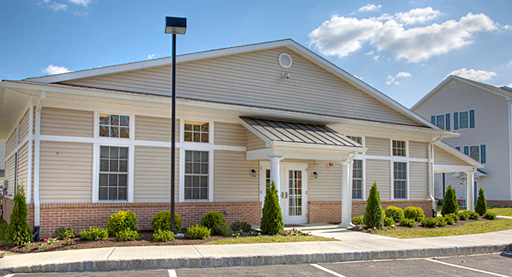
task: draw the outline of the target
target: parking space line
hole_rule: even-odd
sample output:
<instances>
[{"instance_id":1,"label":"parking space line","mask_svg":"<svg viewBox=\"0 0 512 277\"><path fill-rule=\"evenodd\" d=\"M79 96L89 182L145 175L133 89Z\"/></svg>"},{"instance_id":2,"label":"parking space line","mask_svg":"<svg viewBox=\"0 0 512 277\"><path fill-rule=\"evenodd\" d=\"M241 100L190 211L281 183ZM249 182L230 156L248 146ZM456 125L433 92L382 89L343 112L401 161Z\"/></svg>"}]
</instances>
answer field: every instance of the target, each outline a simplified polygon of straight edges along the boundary
<instances>
[{"instance_id":1,"label":"parking space line","mask_svg":"<svg viewBox=\"0 0 512 277\"><path fill-rule=\"evenodd\" d=\"M315 267L323 271L331 274L338 277L345 277L345 276L333 271L321 266L317 264L310 264L310 265Z\"/></svg>"},{"instance_id":2,"label":"parking space line","mask_svg":"<svg viewBox=\"0 0 512 277\"><path fill-rule=\"evenodd\" d=\"M177 277L176 271L174 270L168 270L169 277Z\"/></svg>"},{"instance_id":3,"label":"parking space line","mask_svg":"<svg viewBox=\"0 0 512 277\"><path fill-rule=\"evenodd\" d=\"M466 267L454 264L443 262L436 260L426 258L425 260L432 262L438 263L454 267L465 269L478 272L496 276L505 277L510 277L508 276L486 271L473 268Z\"/></svg>"}]
</instances>

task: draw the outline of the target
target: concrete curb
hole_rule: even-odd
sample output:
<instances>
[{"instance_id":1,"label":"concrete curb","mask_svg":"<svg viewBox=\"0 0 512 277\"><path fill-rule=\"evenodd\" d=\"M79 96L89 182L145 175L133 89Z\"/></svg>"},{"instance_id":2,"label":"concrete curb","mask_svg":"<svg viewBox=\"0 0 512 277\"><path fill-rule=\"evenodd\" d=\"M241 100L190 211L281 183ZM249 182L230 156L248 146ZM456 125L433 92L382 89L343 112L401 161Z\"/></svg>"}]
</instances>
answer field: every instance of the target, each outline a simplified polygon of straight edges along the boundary
<instances>
[{"instance_id":1,"label":"concrete curb","mask_svg":"<svg viewBox=\"0 0 512 277\"><path fill-rule=\"evenodd\" d=\"M196 268L205 268L251 266L280 265L341 262L352 261L383 260L384 259L400 259L441 257L463 255L485 254L505 251L512 248L512 245L496 245L447 248L416 249L406 250L355 252L337 253L293 254L272 256L272 255L247 256L243 257L213 257L191 258L165 259L144 259L122 260L89 261L55 264L48 264L8 268L3 269L15 273L38 273L61 272L93 272L139 270L175 269Z\"/></svg>"}]
</instances>

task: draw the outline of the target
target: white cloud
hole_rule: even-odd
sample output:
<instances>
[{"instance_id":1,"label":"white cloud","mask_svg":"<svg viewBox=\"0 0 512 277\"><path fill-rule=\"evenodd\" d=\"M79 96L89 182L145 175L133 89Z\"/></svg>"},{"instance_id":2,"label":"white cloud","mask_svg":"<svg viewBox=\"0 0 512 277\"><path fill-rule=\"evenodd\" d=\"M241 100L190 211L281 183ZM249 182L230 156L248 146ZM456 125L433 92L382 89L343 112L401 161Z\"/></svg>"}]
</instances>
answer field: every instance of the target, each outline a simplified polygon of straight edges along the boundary
<instances>
[{"instance_id":1,"label":"white cloud","mask_svg":"<svg viewBox=\"0 0 512 277\"><path fill-rule=\"evenodd\" d=\"M360 10L357 11L361 12L365 12L376 11L381 10L379 9L383 6L381 5L368 4L364 6L358 9Z\"/></svg>"},{"instance_id":2,"label":"white cloud","mask_svg":"<svg viewBox=\"0 0 512 277\"><path fill-rule=\"evenodd\" d=\"M146 58L151 59L155 59L156 58L156 54L150 54L146 56L148 57Z\"/></svg>"},{"instance_id":3,"label":"white cloud","mask_svg":"<svg viewBox=\"0 0 512 277\"><path fill-rule=\"evenodd\" d=\"M512 88L512 84L511 82L508 86L507 84L507 87Z\"/></svg>"},{"instance_id":4,"label":"white cloud","mask_svg":"<svg viewBox=\"0 0 512 277\"><path fill-rule=\"evenodd\" d=\"M497 75L495 72L489 72L482 70L469 69L469 70L465 68L460 68L462 69L455 70L448 74L449 75L454 75L473 80L478 81L484 81L488 80Z\"/></svg>"},{"instance_id":5,"label":"white cloud","mask_svg":"<svg viewBox=\"0 0 512 277\"><path fill-rule=\"evenodd\" d=\"M402 22L407 25L417 24L420 23L424 23L432 20L439 16L441 14L439 10L434 10L430 7L426 7L428 8L421 8L413 9L407 12L403 13L398 13L394 16L396 17L397 21Z\"/></svg>"},{"instance_id":6,"label":"white cloud","mask_svg":"<svg viewBox=\"0 0 512 277\"><path fill-rule=\"evenodd\" d=\"M509 60L508 67L512 67L512 61L510 61Z\"/></svg>"},{"instance_id":7,"label":"white cloud","mask_svg":"<svg viewBox=\"0 0 512 277\"><path fill-rule=\"evenodd\" d=\"M55 2L50 0L43 0L41 3L46 7L54 11L66 11L68 7L64 4Z\"/></svg>"},{"instance_id":8,"label":"white cloud","mask_svg":"<svg viewBox=\"0 0 512 277\"><path fill-rule=\"evenodd\" d=\"M412 75L411 73L407 72L399 72L394 76L388 75L386 79L386 84L389 85L393 83L396 85L399 85L400 83L400 81L398 79L411 77Z\"/></svg>"},{"instance_id":9,"label":"white cloud","mask_svg":"<svg viewBox=\"0 0 512 277\"><path fill-rule=\"evenodd\" d=\"M475 32L496 30L499 25L483 14L475 14L469 13L465 16L461 17L459 21L449 20L440 24L436 23L428 26L416 27L405 29L403 23L398 22L394 19L378 18L373 17L362 19L334 16L309 34L310 43L316 46L323 55L343 57L360 49L365 42L374 46L380 51L391 51L397 59L404 59L412 63L417 63L428 59L434 56L441 55L473 43L472 37Z\"/></svg>"},{"instance_id":10,"label":"white cloud","mask_svg":"<svg viewBox=\"0 0 512 277\"><path fill-rule=\"evenodd\" d=\"M50 75L57 74L65 73L70 72L68 68L61 66L50 65L44 69L43 72Z\"/></svg>"},{"instance_id":11,"label":"white cloud","mask_svg":"<svg viewBox=\"0 0 512 277\"><path fill-rule=\"evenodd\" d=\"M373 55L374 53L373 49L372 51L370 51L364 54L367 55ZM512 64L512 61L511 62Z\"/></svg>"},{"instance_id":12,"label":"white cloud","mask_svg":"<svg viewBox=\"0 0 512 277\"><path fill-rule=\"evenodd\" d=\"M380 55L376 55L372 58L376 61L378 61L380 59Z\"/></svg>"},{"instance_id":13,"label":"white cloud","mask_svg":"<svg viewBox=\"0 0 512 277\"><path fill-rule=\"evenodd\" d=\"M68 0L69 2L74 4L79 5L86 7L91 3L91 0Z\"/></svg>"}]
</instances>

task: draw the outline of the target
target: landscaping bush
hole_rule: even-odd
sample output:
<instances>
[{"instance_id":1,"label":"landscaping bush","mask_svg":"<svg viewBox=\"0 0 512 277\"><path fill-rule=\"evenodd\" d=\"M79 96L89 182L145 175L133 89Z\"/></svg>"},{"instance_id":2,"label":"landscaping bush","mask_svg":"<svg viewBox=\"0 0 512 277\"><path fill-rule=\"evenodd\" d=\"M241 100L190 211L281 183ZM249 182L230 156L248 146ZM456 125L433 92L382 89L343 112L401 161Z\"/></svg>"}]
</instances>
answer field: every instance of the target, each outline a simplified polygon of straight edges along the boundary
<instances>
[{"instance_id":1,"label":"landscaping bush","mask_svg":"<svg viewBox=\"0 0 512 277\"><path fill-rule=\"evenodd\" d=\"M174 240L174 234L172 231L164 229L157 229L153 234L153 241L160 242L166 242L172 240Z\"/></svg>"},{"instance_id":2,"label":"landscaping bush","mask_svg":"<svg viewBox=\"0 0 512 277\"><path fill-rule=\"evenodd\" d=\"M452 225L459 221L459 217L455 214L451 213L453 214L450 214L444 215L444 218L446 222L448 225Z\"/></svg>"},{"instance_id":3,"label":"landscaping bush","mask_svg":"<svg viewBox=\"0 0 512 277\"><path fill-rule=\"evenodd\" d=\"M436 220L436 226L439 227L443 227L447 225L447 220L446 222L445 218L441 217L437 217L435 218Z\"/></svg>"},{"instance_id":4,"label":"landscaping bush","mask_svg":"<svg viewBox=\"0 0 512 277\"><path fill-rule=\"evenodd\" d=\"M455 189L450 185L449 186L445 194L445 196L443 202L443 206L441 212L443 215L453 213L457 214L459 209L459 206L457 201Z\"/></svg>"},{"instance_id":5,"label":"landscaping bush","mask_svg":"<svg viewBox=\"0 0 512 277\"><path fill-rule=\"evenodd\" d=\"M392 217L385 217L383 221L384 221L384 226L390 227L393 228L395 227L395 222Z\"/></svg>"},{"instance_id":6,"label":"landscaping bush","mask_svg":"<svg viewBox=\"0 0 512 277\"><path fill-rule=\"evenodd\" d=\"M427 228L435 228L437 226L437 222L436 218L425 218L421 220L421 226Z\"/></svg>"},{"instance_id":7,"label":"landscaping bush","mask_svg":"<svg viewBox=\"0 0 512 277\"><path fill-rule=\"evenodd\" d=\"M154 231L161 230L170 230L170 211L166 210L165 210L158 213L153 217L151 221L151 225ZM181 216L176 213L175 214L175 227L178 232L180 232L182 228L182 221Z\"/></svg>"},{"instance_id":8,"label":"landscaping bush","mask_svg":"<svg viewBox=\"0 0 512 277\"><path fill-rule=\"evenodd\" d=\"M208 212L201 220L201 226L203 226L209 229L213 230L214 225L222 222L226 223L222 214L218 212L212 211L213 212Z\"/></svg>"},{"instance_id":9,"label":"landscaping bush","mask_svg":"<svg viewBox=\"0 0 512 277\"><path fill-rule=\"evenodd\" d=\"M361 216L356 216L352 218L352 223L356 225L362 225L364 222L364 218L361 214Z\"/></svg>"},{"instance_id":10,"label":"landscaping bush","mask_svg":"<svg viewBox=\"0 0 512 277\"><path fill-rule=\"evenodd\" d=\"M470 211L469 214L469 219L475 220L479 220L477 219L481 216L476 212L474 212Z\"/></svg>"},{"instance_id":11,"label":"landscaping bush","mask_svg":"<svg viewBox=\"0 0 512 277\"><path fill-rule=\"evenodd\" d=\"M401 220L400 223L401 226L410 227L414 227L416 221L413 219L411 219L405 218Z\"/></svg>"},{"instance_id":12,"label":"landscaping bush","mask_svg":"<svg viewBox=\"0 0 512 277\"><path fill-rule=\"evenodd\" d=\"M108 237L108 231L100 227L93 226L86 230L82 230L79 235L82 240L94 240L92 241L107 239Z\"/></svg>"},{"instance_id":13,"label":"landscaping bush","mask_svg":"<svg viewBox=\"0 0 512 277\"><path fill-rule=\"evenodd\" d=\"M74 238L76 235L73 229L69 228L59 227L53 232L52 237L53 238L57 238L61 240L64 240L68 238Z\"/></svg>"},{"instance_id":14,"label":"landscaping bush","mask_svg":"<svg viewBox=\"0 0 512 277\"><path fill-rule=\"evenodd\" d=\"M128 227L127 229L123 230L120 231L116 233L116 239L119 241L133 241L137 240L141 238L141 235L135 230L130 230L132 229Z\"/></svg>"},{"instance_id":15,"label":"landscaping bush","mask_svg":"<svg viewBox=\"0 0 512 277\"><path fill-rule=\"evenodd\" d=\"M404 217L404 213L402 209L398 207L394 206L390 206L386 208L385 213L386 217L392 217L395 223L396 222L400 222Z\"/></svg>"},{"instance_id":16,"label":"landscaping bush","mask_svg":"<svg viewBox=\"0 0 512 277\"><path fill-rule=\"evenodd\" d=\"M212 229L212 233L215 234L227 237L229 237L233 235L233 231L228 225L226 222L227 221L222 221L215 223Z\"/></svg>"},{"instance_id":17,"label":"landscaping bush","mask_svg":"<svg viewBox=\"0 0 512 277\"><path fill-rule=\"evenodd\" d=\"M370 228L382 228L384 221L382 209L380 199L379 193L377 189L377 185L375 181L374 181L368 197L367 204L363 220L365 225Z\"/></svg>"},{"instance_id":18,"label":"landscaping bush","mask_svg":"<svg viewBox=\"0 0 512 277\"><path fill-rule=\"evenodd\" d=\"M276 187L274 182L272 180L271 184L267 183L266 192L263 210L262 212L263 214L261 221L261 226L260 228L264 234L275 235L282 231L284 227L283 218L281 212L281 208L279 204L279 200Z\"/></svg>"},{"instance_id":19,"label":"landscaping bush","mask_svg":"<svg viewBox=\"0 0 512 277\"><path fill-rule=\"evenodd\" d=\"M487 205L485 197L483 188L480 188L479 190L478 197L475 208L475 212L476 212L481 216L483 216L487 211Z\"/></svg>"},{"instance_id":20,"label":"landscaping bush","mask_svg":"<svg viewBox=\"0 0 512 277\"><path fill-rule=\"evenodd\" d=\"M419 207L414 207L410 206L412 207L407 207L404 211L404 217L409 219L413 219L417 222L421 222L421 220L425 218L423 210Z\"/></svg>"},{"instance_id":21,"label":"landscaping bush","mask_svg":"<svg viewBox=\"0 0 512 277\"><path fill-rule=\"evenodd\" d=\"M252 230L252 226L246 222L239 221L235 221L237 222L232 223L230 227L231 227L232 231L237 232L242 232L247 233L251 231Z\"/></svg>"},{"instance_id":22,"label":"landscaping bush","mask_svg":"<svg viewBox=\"0 0 512 277\"><path fill-rule=\"evenodd\" d=\"M189 228L188 226L186 235L188 238L195 239L202 239L202 240L206 239L211 236L211 234L210 229L207 228L203 226L195 225L190 227Z\"/></svg>"},{"instance_id":23,"label":"landscaping bush","mask_svg":"<svg viewBox=\"0 0 512 277\"><path fill-rule=\"evenodd\" d=\"M32 241L32 233L28 224L27 221L28 210L26 205L24 192L22 186L19 186L14 199L14 206L10 218L10 222L6 230L6 238L10 244L17 246L22 245L28 243Z\"/></svg>"},{"instance_id":24,"label":"landscaping bush","mask_svg":"<svg viewBox=\"0 0 512 277\"><path fill-rule=\"evenodd\" d=\"M129 229L133 231L139 231L138 221L134 212L129 211L119 211L116 213L111 215L108 222L107 228L109 235L116 235L119 231L123 231Z\"/></svg>"},{"instance_id":25,"label":"landscaping bush","mask_svg":"<svg viewBox=\"0 0 512 277\"><path fill-rule=\"evenodd\" d=\"M489 220L495 220L497 216L495 213L491 212L487 212L482 216L485 218Z\"/></svg>"},{"instance_id":26,"label":"landscaping bush","mask_svg":"<svg viewBox=\"0 0 512 277\"><path fill-rule=\"evenodd\" d=\"M463 211L459 213L459 218L460 220L465 221L469 219L470 215L471 212L469 211Z\"/></svg>"}]
</instances>

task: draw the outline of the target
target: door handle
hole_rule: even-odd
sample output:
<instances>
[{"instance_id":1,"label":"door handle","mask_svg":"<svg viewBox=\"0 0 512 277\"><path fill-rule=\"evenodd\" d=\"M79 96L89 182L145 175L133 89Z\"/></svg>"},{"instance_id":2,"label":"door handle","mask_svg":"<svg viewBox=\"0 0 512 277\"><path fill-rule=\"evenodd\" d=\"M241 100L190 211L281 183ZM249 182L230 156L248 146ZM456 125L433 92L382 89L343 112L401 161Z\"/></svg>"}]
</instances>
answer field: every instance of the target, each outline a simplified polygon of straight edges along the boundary
<instances>
[{"instance_id":1,"label":"door handle","mask_svg":"<svg viewBox=\"0 0 512 277\"><path fill-rule=\"evenodd\" d=\"M285 197L287 200L288 196L288 192L285 192L285 196L286 195Z\"/></svg>"},{"instance_id":2,"label":"door handle","mask_svg":"<svg viewBox=\"0 0 512 277\"><path fill-rule=\"evenodd\" d=\"M281 192L281 198L285 199L283 198L286 198L284 196L284 192Z\"/></svg>"}]
</instances>

